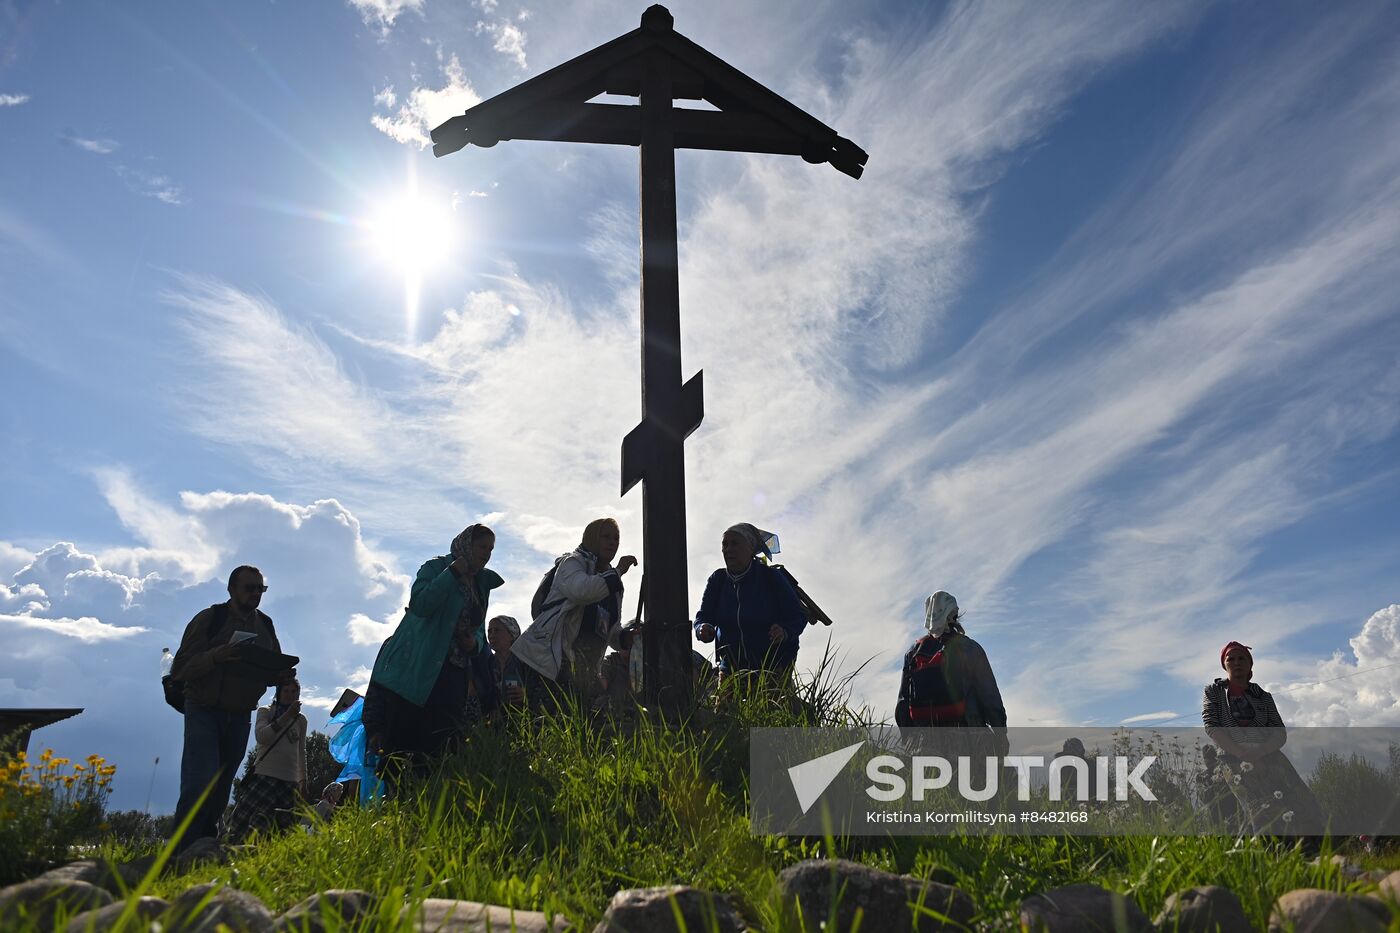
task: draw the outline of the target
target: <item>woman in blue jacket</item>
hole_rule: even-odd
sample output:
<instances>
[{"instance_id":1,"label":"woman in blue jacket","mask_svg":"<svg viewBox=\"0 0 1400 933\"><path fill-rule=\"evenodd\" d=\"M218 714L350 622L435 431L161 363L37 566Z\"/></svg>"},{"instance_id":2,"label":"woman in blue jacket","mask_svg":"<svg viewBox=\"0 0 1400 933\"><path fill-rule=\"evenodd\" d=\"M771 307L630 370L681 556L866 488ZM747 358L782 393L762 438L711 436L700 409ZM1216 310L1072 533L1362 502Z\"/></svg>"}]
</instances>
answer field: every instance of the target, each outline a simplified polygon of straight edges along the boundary
<instances>
[{"instance_id":1,"label":"woman in blue jacket","mask_svg":"<svg viewBox=\"0 0 1400 933\"><path fill-rule=\"evenodd\" d=\"M773 536L746 522L728 528L721 539L725 567L714 572L708 579L694 625L695 635L702 643L716 641L719 667L726 674L742 671L769 671L787 675L794 665L805 620L798 598L784 573L756 558L760 552L771 558L768 540Z\"/></svg>"},{"instance_id":2,"label":"woman in blue jacket","mask_svg":"<svg viewBox=\"0 0 1400 933\"><path fill-rule=\"evenodd\" d=\"M371 752L419 757L439 752L464 734L474 711L494 707L496 690L488 668L485 627L490 591L505 582L486 566L494 546L495 534L484 525L474 523L453 539L449 555L431 558L419 570L402 621L381 648L374 667L362 717Z\"/></svg>"}]
</instances>

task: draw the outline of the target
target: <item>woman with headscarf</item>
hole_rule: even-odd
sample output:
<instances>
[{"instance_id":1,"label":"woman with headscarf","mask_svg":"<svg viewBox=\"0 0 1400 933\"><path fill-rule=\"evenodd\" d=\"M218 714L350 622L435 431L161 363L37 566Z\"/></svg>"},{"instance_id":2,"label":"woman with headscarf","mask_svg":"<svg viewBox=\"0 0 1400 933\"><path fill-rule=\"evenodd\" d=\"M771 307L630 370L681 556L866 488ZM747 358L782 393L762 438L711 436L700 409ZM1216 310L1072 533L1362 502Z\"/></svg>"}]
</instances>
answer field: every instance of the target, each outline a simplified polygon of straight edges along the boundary
<instances>
[{"instance_id":1,"label":"woman with headscarf","mask_svg":"<svg viewBox=\"0 0 1400 933\"><path fill-rule=\"evenodd\" d=\"M905 657L896 711L896 723L902 727L926 727L955 726L1005 728L1007 715L993 672L984 649L966 634L960 621L961 615L956 599L946 591L937 591L925 601L925 635L916 641Z\"/></svg>"},{"instance_id":2,"label":"woman with headscarf","mask_svg":"<svg viewBox=\"0 0 1400 933\"><path fill-rule=\"evenodd\" d=\"M513 653L514 642L520 637L521 631L519 624L512 616L495 616L487 624L487 642L491 649L490 658L490 668L500 703L518 705L524 701L524 691L520 665Z\"/></svg>"},{"instance_id":3,"label":"woman with headscarf","mask_svg":"<svg viewBox=\"0 0 1400 933\"><path fill-rule=\"evenodd\" d=\"M561 691L571 692L585 709L603 695L600 672L603 655L608 647L620 648L623 575L638 562L631 554L620 558L615 569L611 564L620 546L620 528L613 518L601 518L587 524L579 546L556 560L552 578L539 612L512 648L512 655L518 660L526 680L527 695L535 687L532 704L542 701L545 693L557 700Z\"/></svg>"},{"instance_id":4,"label":"woman with headscarf","mask_svg":"<svg viewBox=\"0 0 1400 933\"><path fill-rule=\"evenodd\" d=\"M1207 734L1220 750L1215 773L1234 793L1246 825L1254 831L1299 836L1316 836L1324 831L1324 819L1316 798L1281 749L1286 742L1286 727L1271 695L1252 680L1253 659L1250 647L1233 640L1220 649L1220 663L1228 678L1217 678L1204 689L1202 716ZM1309 847L1316 847L1316 839L1308 840Z\"/></svg>"},{"instance_id":5,"label":"woman with headscarf","mask_svg":"<svg viewBox=\"0 0 1400 933\"><path fill-rule=\"evenodd\" d=\"M371 753L419 758L437 753L459 740L474 720L495 704L494 681L482 663L490 660L486 649L485 620L490 591L504 584L501 577L486 567L495 544L494 532L482 524L472 524L452 541L449 555L432 558L421 567L414 582L409 603L396 630L383 644L375 663L365 701L363 719Z\"/></svg>"},{"instance_id":6,"label":"woman with headscarf","mask_svg":"<svg viewBox=\"0 0 1400 933\"><path fill-rule=\"evenodd\" d=\"M760 553L771 559L774 536L747 522L731 526L722 536L721 549L725 566L715 571L707 581L694 622L694 633L699 642L717 642L718 666L725 675L745 671L767 671L786 676L795 664L801 635L806 623L798 597L784 573L757 558Z\"/></svg>"}]
</instances>

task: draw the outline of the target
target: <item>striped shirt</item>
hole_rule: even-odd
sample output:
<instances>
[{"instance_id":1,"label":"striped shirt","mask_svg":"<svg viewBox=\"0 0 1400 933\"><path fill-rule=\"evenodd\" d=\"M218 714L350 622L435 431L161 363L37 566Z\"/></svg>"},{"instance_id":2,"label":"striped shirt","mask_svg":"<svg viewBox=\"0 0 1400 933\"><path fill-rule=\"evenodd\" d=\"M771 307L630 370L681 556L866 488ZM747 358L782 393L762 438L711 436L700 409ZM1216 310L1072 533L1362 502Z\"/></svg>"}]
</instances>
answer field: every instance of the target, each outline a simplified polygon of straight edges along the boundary
<instances>
[{"instance_id":1,"label":"striped shirt","mask_svg":"<svg viewBox=\"0 0 1400 933\"><path fill-rule=\"evenodd\" d=\"M1232 697L1229 693L1227 679L1217 679L1204 690L1202 712L1203 724L1206 729L1232 728L1231 738L1242 744L1261 744L1265 739L1265 729L1284 729L1284 724L1271 694L1252 682L1247 685L1244 694Z\"/></svg>"}]
</instances>

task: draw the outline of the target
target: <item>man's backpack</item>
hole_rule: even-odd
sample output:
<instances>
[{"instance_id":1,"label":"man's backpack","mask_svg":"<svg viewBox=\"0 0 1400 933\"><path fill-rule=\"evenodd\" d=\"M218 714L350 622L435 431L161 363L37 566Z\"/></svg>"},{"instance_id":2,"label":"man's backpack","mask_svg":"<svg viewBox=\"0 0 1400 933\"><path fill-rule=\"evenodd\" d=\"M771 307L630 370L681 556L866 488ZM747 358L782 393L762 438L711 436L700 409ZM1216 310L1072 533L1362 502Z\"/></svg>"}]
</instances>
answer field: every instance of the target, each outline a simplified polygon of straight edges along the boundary
<instances>
[{"instance_id":1,"label":"man's backpack","mask_svg":"<svg viewBox=\"0 0 1400 933\"><path fill-rule=\"evenodd\" d=\"M946 726L963 724L966 712L966 698L953 680L956 674L950 670L951 662L947 648L950 641L958 636L951 632L943 636L924 636L906 656L905 665L909 686L905 712L912 726Z\"/></svg>"},{"instance_id":2,"label":"man's backpack","mask_svg":"<svg viewBox=\"0 0 1400 933\"><path fill-rule=\"evenodd\" d=\"M184 681L175 678L169 673L162 676L161 683L166 703L182 715L185 710ZM205 641L209 640L223 627L228 615L228 604L224 602L210 606L211 614L205 633ZM259 611L258 616L267 626L270 633L277 637L271 619Z\"/></svg>"}]
</instances>

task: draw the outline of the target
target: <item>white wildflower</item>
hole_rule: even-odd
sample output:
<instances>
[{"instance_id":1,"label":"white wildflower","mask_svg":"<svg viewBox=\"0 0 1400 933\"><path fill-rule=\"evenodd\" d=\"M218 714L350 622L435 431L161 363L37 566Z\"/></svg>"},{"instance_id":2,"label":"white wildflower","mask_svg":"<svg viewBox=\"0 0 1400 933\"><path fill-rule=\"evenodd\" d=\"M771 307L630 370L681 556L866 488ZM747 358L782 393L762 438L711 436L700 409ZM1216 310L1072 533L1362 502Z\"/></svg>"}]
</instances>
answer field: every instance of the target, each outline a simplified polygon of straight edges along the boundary
<instances>
[{"instance_id":1,"label":"white wildflower","mask_svg":"<svg viewBox=\"0 0 1400 933\"><path fill-rule=\"evenodd\" d=\"M1294 811L1289 811L1283 812L1282 817L1285 822L1291 822L1294 815Z\"/></svg>"},{"instance_id":2,"label":"white wildflower","mask_svg":"<svg viewBox=\"0 0 1400 933\"><path fill-rule=\"evenodd\" d=\"M1283 797L1283 792L1279 790L1275 790L1273 793L1274 799L1281 800Z\"/></svg>"},{"instance_id":3,"label":"white wildflower","mask_svg":"<svg viewBox=\"0 0 1400 933\"><path fill-rule=\"evenodd\" d=\"M1247 773L1253 769L1253 764L1249 762L1242 762L1240 766L1242 771Z\"/></svg>"}]
</instances>

